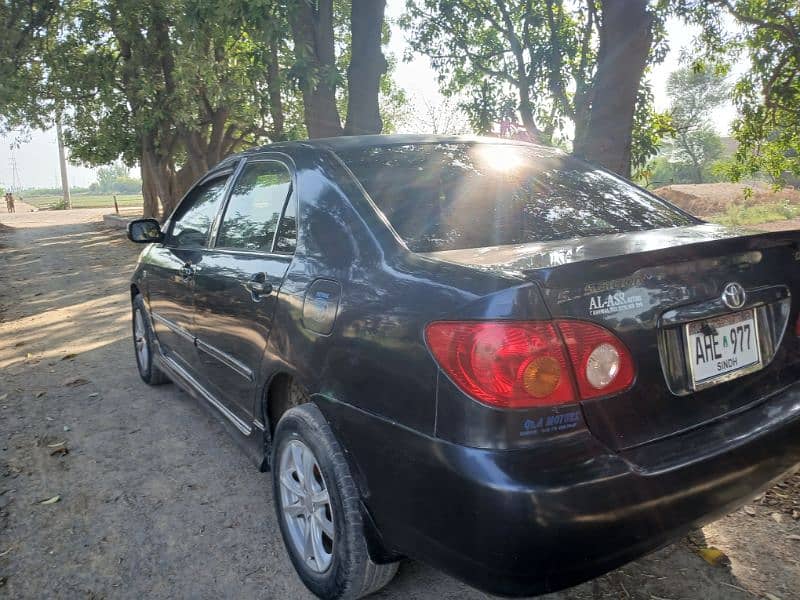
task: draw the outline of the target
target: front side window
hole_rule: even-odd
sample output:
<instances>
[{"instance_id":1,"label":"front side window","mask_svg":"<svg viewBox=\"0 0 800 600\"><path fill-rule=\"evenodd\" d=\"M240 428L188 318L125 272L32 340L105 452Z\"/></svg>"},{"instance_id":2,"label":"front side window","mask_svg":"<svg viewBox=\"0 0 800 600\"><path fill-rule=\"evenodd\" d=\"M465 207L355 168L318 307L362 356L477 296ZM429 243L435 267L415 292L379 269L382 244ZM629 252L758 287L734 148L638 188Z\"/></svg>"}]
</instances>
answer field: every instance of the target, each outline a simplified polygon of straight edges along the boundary
<instances>
[{"instance_id":1,"label":"front side window","mask_svg":"<svg viewBox=\"0 0 800 600\"><path fill-rule=\"evenodd\" d=\"M173 224L169 241L170 245L181 248L200 248L205 247L211 227L216 216L223 198L227 177L220 177L195 188L181 204L172 220Z\"/></svg>"},{"instance_id":2,"label":"front side window","mask_svg":"<svg viewBox=\"0 0 800 600\"><path fill-rule=\"evenodd\" d=\"M533 146L485 143L423 143L391 146L374 146L337 152L412 251L424 252L539 242L695 224L696 220L608 172L550 149Z\"/></svg>"},{"instance_id":3,"label":"front side window","mask_svg":"<svg viewBox=\"0 0 800 600\"><path fill-rule=\"evenodd\" d=\"M289 171L282 163L270 161L248 163L235 183L221 223L217 247L270 252L284 206L291 190L291 177Z\"/></svg>"}]
</instances>

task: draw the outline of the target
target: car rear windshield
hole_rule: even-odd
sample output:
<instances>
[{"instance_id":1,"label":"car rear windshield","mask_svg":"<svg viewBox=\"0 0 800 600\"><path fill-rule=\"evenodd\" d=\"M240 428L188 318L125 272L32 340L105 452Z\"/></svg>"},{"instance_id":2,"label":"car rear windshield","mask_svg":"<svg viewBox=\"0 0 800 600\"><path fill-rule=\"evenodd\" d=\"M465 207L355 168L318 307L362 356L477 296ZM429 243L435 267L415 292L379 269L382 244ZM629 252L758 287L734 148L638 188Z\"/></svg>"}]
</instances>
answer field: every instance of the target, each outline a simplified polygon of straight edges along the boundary
<instances>
[{"instance_id":1,"label":"car rear windshield","mask_svg":"<svg viewBox=\"0 0 800 600\"><path fill-rule=\"evenodd\" d=\"M538 242L696 224L693 218L607 172L553 150L536 146L494 143L422 143L365 147L337 152L412 251L423 252Z\"/></svg>"}]
</instances>

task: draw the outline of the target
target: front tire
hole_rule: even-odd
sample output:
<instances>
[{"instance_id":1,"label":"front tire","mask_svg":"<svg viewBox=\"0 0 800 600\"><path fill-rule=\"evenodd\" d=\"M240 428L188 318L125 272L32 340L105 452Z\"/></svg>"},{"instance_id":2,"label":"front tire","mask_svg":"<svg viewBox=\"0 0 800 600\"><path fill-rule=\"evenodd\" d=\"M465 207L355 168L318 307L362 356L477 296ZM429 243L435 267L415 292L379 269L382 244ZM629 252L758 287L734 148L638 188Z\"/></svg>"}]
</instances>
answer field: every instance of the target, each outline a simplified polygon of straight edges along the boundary
<instances>
[{"instance_id":1,"label":"front tire","mask_svg":"<svg viewBox=\"0 0 800 600\"><path fill-rule=\"evenodd\" d=\"M283 539L291 560L303 583L316 595L324 600L354 600L376 591L386 585L397 573L398 563L379 565L370 560L364 535L359 494L341 448L320 411L313 403L290 408L281 418L275 432L271 463L275 506Z\"/></svg>"},{"instance_id":2,"label":"front tire","mask_svg":"<svg viewBox=\"0 0 800 600\"><path fill-rule=\"evenodd\" d=\"M145 304L139 293L134 298L132 304L132 328L135 354L138 371L142 380L149 385L160 385L169 381L165 374L159 369L154 360L154 353L155 347L153 333L148 320Z\"/></svg>"}]
</instances>

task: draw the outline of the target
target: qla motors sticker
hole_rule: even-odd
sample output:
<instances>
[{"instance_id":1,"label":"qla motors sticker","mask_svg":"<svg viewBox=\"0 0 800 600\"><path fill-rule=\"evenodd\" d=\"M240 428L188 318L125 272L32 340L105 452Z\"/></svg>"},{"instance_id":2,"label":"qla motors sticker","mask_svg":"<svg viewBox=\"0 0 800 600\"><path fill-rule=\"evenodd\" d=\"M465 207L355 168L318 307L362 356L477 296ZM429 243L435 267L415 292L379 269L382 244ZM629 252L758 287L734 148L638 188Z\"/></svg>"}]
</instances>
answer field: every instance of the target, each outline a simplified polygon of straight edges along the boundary
<instances>
[{"instance_id":1,"label":"qla motors sticker","mask_svg":"<svg viewBox=\"0 0 800 600\"><path fill-rule=\"evenodd\" d=\"M544 416L536 418L528 418L523 421L520 436L526 436L567 431L574 428L578 425L580 418L580 411L574 411L572 412Z\"/></svg>"},{"instance_id":2,"label":"qla motors sticker","mask_svg":"<svg viewBox=\"0 0 800 600\"><path fill-rule=\"evenodd\" d=\"M614 314L619 312L643 308L644 304L641 295L630 295L623 291L619 291L614 293L594 295L590 297L589 312L590 316L607 315Z\"/></svg>"}]
</instances>

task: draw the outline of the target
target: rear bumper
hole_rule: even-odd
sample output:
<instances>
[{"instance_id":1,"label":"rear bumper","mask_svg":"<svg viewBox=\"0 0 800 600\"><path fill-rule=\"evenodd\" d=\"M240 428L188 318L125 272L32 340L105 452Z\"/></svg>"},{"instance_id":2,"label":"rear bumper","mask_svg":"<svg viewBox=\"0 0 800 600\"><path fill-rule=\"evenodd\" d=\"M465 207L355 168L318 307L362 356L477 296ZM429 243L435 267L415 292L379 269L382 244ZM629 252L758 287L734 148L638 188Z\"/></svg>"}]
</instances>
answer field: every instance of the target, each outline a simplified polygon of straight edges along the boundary
<instances>
[{"instance_id":1,"label":"rear bumper","mask_svg":"<svg viewBox=\"0 0 800 600\"><path fill-rule=\"evenodd\" d=\"M485 591L506 595L527 595L554 591L595 577L658 547L698 525L725 514L800 463L800 385L793 385L759 404L715 424L623 454L611 453L586 431L526 450L483 450L448 443L412 432L343 406L321 403L324 411L351 454L353 465L365 494L365 501L387 547L435 566Z\"/></svg>"}]
</instances>

